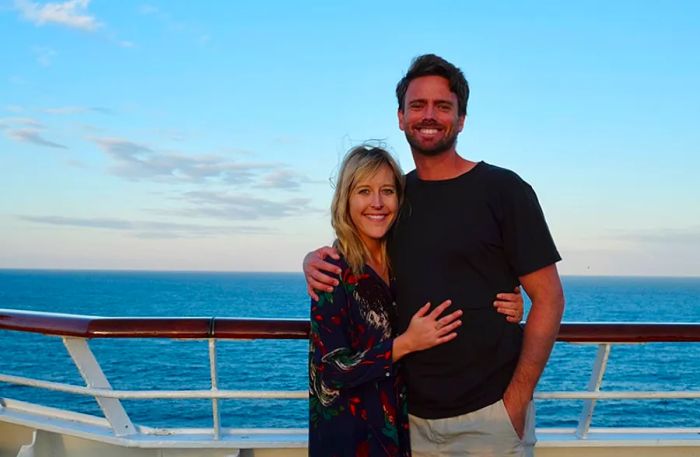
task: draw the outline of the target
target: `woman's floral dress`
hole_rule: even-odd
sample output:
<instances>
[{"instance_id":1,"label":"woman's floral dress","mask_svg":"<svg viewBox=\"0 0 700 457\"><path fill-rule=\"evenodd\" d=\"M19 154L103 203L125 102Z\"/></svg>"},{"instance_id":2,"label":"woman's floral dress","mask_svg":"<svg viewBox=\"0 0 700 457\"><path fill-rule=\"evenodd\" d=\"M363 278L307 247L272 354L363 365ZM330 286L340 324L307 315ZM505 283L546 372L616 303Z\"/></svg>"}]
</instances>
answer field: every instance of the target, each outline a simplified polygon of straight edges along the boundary
<instances>
[{"instance_id":1,"label":"woman's floral dress","mask_svg":"<svg viewBox=\"0 0 700 457\"><path fill-rule=\"evenodd\" d=\"M333 262L341 268L340 283L331 293L322 293L318 302L312 301L309 366L310 394L309 453L310 457L410 456L407 412L404 385L392 360L392 324L395 320L395 304L391 288L367 265L358 278L343 259Z\"/></svg>"}]
</instances>

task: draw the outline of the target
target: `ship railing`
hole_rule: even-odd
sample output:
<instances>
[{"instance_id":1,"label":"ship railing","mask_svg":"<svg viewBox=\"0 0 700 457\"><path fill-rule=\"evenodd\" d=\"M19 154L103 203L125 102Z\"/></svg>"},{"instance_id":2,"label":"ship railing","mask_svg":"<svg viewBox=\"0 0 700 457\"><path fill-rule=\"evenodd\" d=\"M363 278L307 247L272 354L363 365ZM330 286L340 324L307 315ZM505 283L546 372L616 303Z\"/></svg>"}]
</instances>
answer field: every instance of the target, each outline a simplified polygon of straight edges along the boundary
<instances>
[{"instance_id":1,"label":"ship railing","mask_svg":"<svg viewBox=\"0 0 700 457\"><path fill-rule=\"evenodd\" d=\"M85 382L84 386L49 381L0 373L0 382L93 397L101 409L114 438L132 439L144 434L155 433L161 438L178 433L134 426L120 400L159 399L211 399L212 426L207 433L213 442L221 440L222 432L219 402L226 399L304 399L308 397L308 391L242 390L219 389L217 363L217 340L291 339L307 339L309 334L309 321L293 319L259 319L172 317L102 317L0 309L0 330L37 333L61 338L68 353ZM89 345L89 340L105 338L159 338L183 340L208 340L210 389L204 390L114 390ZM597 352L586 390L580 391L537 391L534 399L561 400L583 400L583 406L572 438L583 442L589 438L592 417L598 400L625 399L700 399L700 391L602 391L601 387L612 345L673 342L694 343L700 342L700 323L568 323L564 322L556 340L560 342L598 345ZM689 444L700 447L700 429L684 427L662 430L675 438L675 443ZM0 422L9 401L0 398ZM305 446L305 435L297 444ZM637 432L646 433L651 429L641 429Z\"/></svg>"}]
</instances>

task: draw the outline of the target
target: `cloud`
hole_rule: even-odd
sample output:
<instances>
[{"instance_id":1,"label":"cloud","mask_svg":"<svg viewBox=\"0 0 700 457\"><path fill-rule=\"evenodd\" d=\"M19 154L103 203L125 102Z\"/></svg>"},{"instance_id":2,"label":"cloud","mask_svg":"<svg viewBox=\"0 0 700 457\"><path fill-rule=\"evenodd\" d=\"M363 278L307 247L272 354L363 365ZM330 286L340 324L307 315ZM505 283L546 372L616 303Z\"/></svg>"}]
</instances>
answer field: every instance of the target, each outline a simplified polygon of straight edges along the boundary
<instances>
[{"instance_id":1,"label":"cloud","mask_svg":"<svg viewBox=\"0 0 700 457\"><path fill-rule=\"evenodd\" d=\"M5 118L0 118L0 130L5 130L8 137L16 141L28 143L46 147L66 149L66 146L49 140L42 136L41 131L45 128L43 124L37 120L31 118L15 117L9 117Z\"/></svg>"},{"instance_id":2,"label":"cloud","mask_svg":"<svg viewBox=\"0 0 700 457\"><path fill-rule=\"evenodd\" d=\"M91 0L70 0L60 3L51 3L41 4L27 0L15 0L15 6L22 14L24 18L39 26L47 24L56 24L88 31L92 31L100 27L101 24L92 16L86 13Z\"/></svg>"},{"instance_id":3,"label":"cloud","mask_svg":"<svg viewBox=\"0 0 700 457\"><path fill-rule=\"evenodd\" d=\"M129 230L133 229L133 223L123 220L103 218L74 218L59 216L20 216L20 219L32 222L53 225L83 227L123 230Z\"/></svg>"},{"instance_id":4,"label":"cloud","mask_svg":"<svg viewBox=\"0 0 700 457\"><path fill-rule=\"evenodd\" d=\"M259 184L255 187L271 189L271 188L278 189L296 190L304 183L313 182L301 174L290 170L282 169L280 170L276 170L262 177Z\"/></svg>"},{"instance_id":5,"label":"cloud","mask_svg":"<svg viewBox=\"0 0 700 457\"><path fill-rule=\"evenodd\" d=\"M184 199L191 204L191 208L183 211L183 215L211 217L228 220L244 220L277 219L319 211L309 206L310 198L295 198L282 201L275 201L245 194L236 194L205 191L193 191L183 194Z\"/></svg>"},{"instance_id":6,"label":"cloud","mask_svg":"<svg viewBox=\"0 0 700 457\"><path fill-rule=\"evenodd\" d=\"M35 129L18 129L16 130L8 130L7 133L9 137L17 141L35 144L41 146L54 148L67 149L67 147L61 144L48 140L41 136L39 130Z\"/></svg>"},{"instance_id":7,"label":"cloud","mask_svg":"<svg viewBox=\"0 0 700 457\"><path fill-rule=\"evenodd\" d=\"M0 129L24 127L35 129L40 129L44 128L43 124L39 121L32 118L18 117L8 117L6 118L0 118Z\"/></svg>"},{"instance_id":8,"label":"cloud","mask_svg":"<svg viewBox=\"0 0 700 457\"><path fill-rule=\"evenodd\" d=\"M70 106L61 106L57 107L44 108L42 112L53 115L70 115L88 113L92 112L96 113L105 114L114 114L109 108L101 107Z\"/></svg>"},{"instance_id":9,"label":"cloud","mask_svg":"<svg viewBox=\"0 0 700 457\"><path fill-rule=\"evenodd\" d=\"M166 153L157 151L146 145L119 138L103 138L92 139L114 162L111 171L116 175L133 180L152 179L191 183L216 182L234 185L249 185L270 189L294 190L299 188L301 183L312 182L300 174L286 169L284 165L272 163L232 161L215 155L194 157L178 153Z\"/></svg>"},{"instance_id":10,"label":"cloud","mask_svg":"<svg viewBox=\"0 0 700 457\"><path fill-rule=\"evenodd\" d=\"M270 228L249 225L233 226L218 226L194 224L187 224L157 221L131 221L122 219L106 218L86 218L55 216L24 216L17 216L22 220L34 223L46 225L72 227L101 229L128 232L139 238L185 238L202 237L237 234L260 234L271 233Z\"/></svg>"},{"instance_id":11,"label":"cloud","mask_svg":"<svg viewBox=\"0 0 700 457\"><path fill-rule=\"evenodd\" d=\"M153 150L146 146L135 143L130 141L117 138L98 138L94 140L105 152L114 157L120 159L130 159L136 156L153 153Z\"/></svg>"}]
</instances>

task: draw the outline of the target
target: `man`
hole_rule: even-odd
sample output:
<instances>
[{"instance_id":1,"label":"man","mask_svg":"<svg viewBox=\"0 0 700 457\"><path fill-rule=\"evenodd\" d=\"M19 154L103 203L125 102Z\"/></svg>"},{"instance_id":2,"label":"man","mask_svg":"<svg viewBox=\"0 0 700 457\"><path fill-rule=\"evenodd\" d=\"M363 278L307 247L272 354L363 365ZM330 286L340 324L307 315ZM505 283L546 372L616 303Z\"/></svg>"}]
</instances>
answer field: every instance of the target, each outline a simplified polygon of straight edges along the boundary
<instances>
[{"instance_id":1,"label":"man","mask_svg":"<svg viewBox=\"0 0 700 457\"><path fill-rule=\"evenodd\" d=\"M555 341L564 307L563 293L555 263L560 260L535 194L531 187L513 172L482 162L474 162L461 157L456 150L457 137L464 127L469 89L461 70L438 56L425 54L415 59L396 89L399 125L410 145L416 168L406 176L406 203L394 228L390 244L390 261L397 282L398 332L405 330L413 313L425 302L439 303L448 298L463 311L463 327L453 342L406 357L404 366L408 387L412 450L414 456L474 456L532 455L535 440L532 396ZM533 303L524 329L499 318L490 301L499 291L512 289L521 283ZM334 253L328 247L308 254L303 266L310 289L325 290L336 280L322 272L336 272L323 258Z\"/></svg>"}]
</instances>

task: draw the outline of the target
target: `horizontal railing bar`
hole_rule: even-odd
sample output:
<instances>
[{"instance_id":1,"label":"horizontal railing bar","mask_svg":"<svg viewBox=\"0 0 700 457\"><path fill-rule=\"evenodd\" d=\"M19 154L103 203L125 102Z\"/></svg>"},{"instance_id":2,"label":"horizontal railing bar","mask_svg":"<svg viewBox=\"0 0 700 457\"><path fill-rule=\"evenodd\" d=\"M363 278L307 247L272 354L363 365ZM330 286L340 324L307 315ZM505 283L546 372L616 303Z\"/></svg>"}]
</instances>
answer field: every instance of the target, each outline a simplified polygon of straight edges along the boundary
<instances>
[{"instance_id":1,"label":"horizontal railing bar","mask_svg":"<svg viewBox=\"0 0 700 457\"><path fill-rule=\"evenodd\" d=\"M534 399L700 399L700 391L604 391L552 391L550 392L535 392Z\"/></svg>"},{"instance_id":2,"label":"horizontal railing bar","mask_svg":"<svg viewBox=\"0 0 700 457\"><path fill-rule=\"evenodd\" d=\"M0 309L0 329L39 333L48 335L93 338L155 338L200 339L213 338L228 339L308 339L309 321L304 319L254 319L207 317L103 317L39 312L9 309ZM576 343L631 343L654 342L700 342L700 323L572 323L562 323L557 340Z\"/></svg>"},{"instance_id":3,"label":"horizontal railing bar","mask_svg":"<svg viewBox=\"0 0 700 457\"><path fill-rule=\"evenodd\" d=\"M4 382L14 384L88 396L123 399L236 399L308 399L308 391L257 391L233 390L114 390L86 387L9 375L0 375L0 382ZM607 391L603 392L573 391L539 392L534 393L534 399L658 399L700 399L700 391Z\"/></svg>"},{"instance_id":4,"label":"horizontal railing bar","mask_svg":"<svg viewBox=\"0 0 700 457\"><path fill-rule=\"evenodd\" d=\"M197 317L103 317L6 309L0 309L0 329L40 333L48 335L93 338L166 338L189 339L219 338L225 339L308 339L309 322L304 319L264 319Z\"/></svg>"},{"instance_id":5,"label":"horizontal railing bar","mask_svg":"<svg viewBox=\"0 0 700 457\"><path fill-rule=\"evenodd\" d=\"M107 398L126 399L210 399L214 398L223 399L304 399L308 398L308 391L260 391L238 390L150 390L146 391L130 390L115 390L87 387L10 375L0 374L0 382L39 388L56 391L81 395Z\"/></svg>"}]
</instances>

